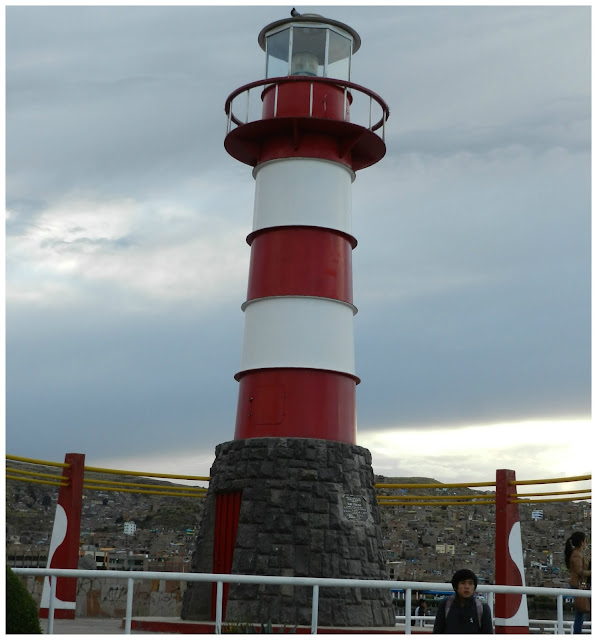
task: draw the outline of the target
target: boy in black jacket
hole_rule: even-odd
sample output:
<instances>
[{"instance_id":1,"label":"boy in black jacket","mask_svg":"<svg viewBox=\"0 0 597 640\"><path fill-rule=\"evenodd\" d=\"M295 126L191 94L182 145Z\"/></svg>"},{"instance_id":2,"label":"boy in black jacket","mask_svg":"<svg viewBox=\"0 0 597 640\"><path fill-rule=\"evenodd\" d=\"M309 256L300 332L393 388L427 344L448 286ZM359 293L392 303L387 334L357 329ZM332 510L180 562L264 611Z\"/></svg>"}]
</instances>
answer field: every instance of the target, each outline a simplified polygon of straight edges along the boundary
<instances>
[{"instance_id":1,"label":"boy in black jacket","mask_svg":"<svg viewBox=\"0 0 597 640\"><path fill-rule=\"evenodd\" d=\"M459 634L480 633L493 634L493 628L491 612L489 606L476 599L474 593L478 583L476 575L468 569L461 569L455 573L452 579L452 584L455 594L446 598L440 602L435 620L433 633L442 634Z\"/></svg>"}]
</instances>

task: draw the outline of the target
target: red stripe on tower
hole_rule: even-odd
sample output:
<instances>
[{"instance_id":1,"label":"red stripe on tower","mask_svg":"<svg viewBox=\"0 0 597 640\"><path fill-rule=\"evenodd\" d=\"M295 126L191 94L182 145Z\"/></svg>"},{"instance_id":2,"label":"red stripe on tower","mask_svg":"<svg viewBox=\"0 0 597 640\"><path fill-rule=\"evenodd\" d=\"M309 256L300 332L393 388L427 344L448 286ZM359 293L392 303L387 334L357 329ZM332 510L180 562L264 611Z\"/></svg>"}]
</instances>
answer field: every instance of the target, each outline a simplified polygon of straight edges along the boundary
<instances>
[{"instance_id":1,"label":"red stripe on tower","mask_svg":"<svg viewBox=\"0 0 597 640\"><path fill-rule=\"evenodd\" d=\"M252 246L247 300L270 296L297 295L326 297L352 303L352 249L350 237L334 231L307 227L281 227L268 230L253 237L251 242Z\"/></svg>"},{"instance_id":2,"label":"red stripe on tower","mask_svg":"<svg viewBox=\"0 0 597 640\"><path fill-rule=\"evenodd\" d=\"M352 249L357 245L351 229L351 187L356 171L378 162L385 153L385 143L375 131L384 125L389 111L381 98L349 80L351 54L360 47L360 37L349 26L311 13L270 24L261 33L258 41L267 54L267 79L240 88L227 99L226 108L230 125L224 146L234 158L253 166L256 183L253 228L247 239L251 252L247 299L242 307L245 314L244 336L240 370L235 377L240 382L235 439L259 437L304 437L356 443L356 376L354 355L352 273ZM365 98L370 110L368 126L350 122L350 113L357 95ZM261 87L261 118L248 122L250 90ZM233 112L233 100L237 98L248 106L245 121ZM372 120L373 104L382 116L377 123Z\"/></svg>"}]
</instances>

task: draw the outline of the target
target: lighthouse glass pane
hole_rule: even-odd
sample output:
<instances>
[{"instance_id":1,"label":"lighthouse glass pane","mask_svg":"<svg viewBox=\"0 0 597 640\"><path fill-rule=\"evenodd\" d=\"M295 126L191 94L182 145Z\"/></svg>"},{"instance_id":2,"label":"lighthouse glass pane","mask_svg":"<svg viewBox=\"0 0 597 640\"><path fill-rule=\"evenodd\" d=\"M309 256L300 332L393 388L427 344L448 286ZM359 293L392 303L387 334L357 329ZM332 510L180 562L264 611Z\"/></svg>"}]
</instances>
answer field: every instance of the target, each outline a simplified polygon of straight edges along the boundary
<instances>
[{"instance_id":1,"label":"lighthouse glass pane","mask_svg":"<svg viewBox=\"0 0 597 640\"><path fill-rule=\"evenodd\" d=\"M290 29L288 28L267 37L266 42L267 51L266 78L289 76L289 55Z\"/></svg>"},{"instance_id":2,"label":"lighthouse glass pane","mask_svg":"<svg viewBox=\"0 0 597 640\"><path fill-rule=\"evenodd\" d=\"M329 39L328 62L326 76L332 78L344 80L350 80L350 72L351 40L335 32L330 30L329 35Z\"/></svg>"},{"instance_id":3,"label":"lighthouse glass pane","mask_svg":"<svg viewBox=\"0 0 597 640\"><path fill-rule=\"evenodd\" d=\"M301 27L293 26L293 40L291 66L291 75L312 76L323 77L325 58L326 28Z\"/></svg>"}]
</instances>

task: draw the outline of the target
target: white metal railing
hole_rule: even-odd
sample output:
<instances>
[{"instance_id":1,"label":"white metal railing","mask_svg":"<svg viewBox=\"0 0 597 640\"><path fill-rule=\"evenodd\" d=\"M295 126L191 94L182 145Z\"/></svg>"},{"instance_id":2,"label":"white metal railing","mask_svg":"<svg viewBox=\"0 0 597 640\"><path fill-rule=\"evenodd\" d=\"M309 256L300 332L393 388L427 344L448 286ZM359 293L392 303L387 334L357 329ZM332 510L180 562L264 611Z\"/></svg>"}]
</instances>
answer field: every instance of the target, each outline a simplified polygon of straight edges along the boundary
<instances>
[{"instance_id":1,"label":"white metal railing","mask_svg":"<svg viewBox=\"0 0 597 640\"><path fill-rule=\"evenodd\" d=\"M315 77L308 80L310 84L308 111L309 117L313 117L313 97L314 85L318 83L333 84L343 89L343 120L347 118L347 104L350 98L351 104L352 120L356 125L362 120L362 125L371 131L381 130L381 137L385 142L385 127L389 112L389 108L383 99L373 91L349 81L327 78ZM227 99L225 105L225 112L227 116L226 136L232 129L233 125L240 126L262 119L260 108L261 100L251 104L250 90L261 87L274 87L274 97L273 118L278 117L278 93L280 85L295 82L306 82L305 77L285 77L264 79L247 84L234 91ZM241 111L242 115L234 112L234 103L242 94L246 94ZM373 111L377 112L375 116L378 120L374 122ZM362 100L363 105L357 108Z\"/></svg>"},{"instance_id":2,"label":"white metal railing","mask_svg":"<svg viewBox=\"0 0 597 640\"><path fill-rule=\"evenodd\" d=\"M558 620L534 619L529 619L529 631L532 633L558 634ZM428 630L433 628L434 624L434 616L411 616L411 622L423 622L422 627L415 625L415 629L425 628ZM572 620L567 621L563 620L563 634L571 633L574 623ZM406 615L397 615L395 618L397 624L406 624ZM582 628L589 633L591 632L591 621L585 621Z\"/></svg>"},{"instance_id":3,"label":"white metal railing","mask_svg":"<svg viewBox=\"0 0 597 640\"><path fill-rule=\"evenodd\" d=\"M104 570L99 577L127 580L127 598L125 620L125 635L131 633L134 580L165 580L216 583L216 609L215 632L220 635L222 631L222 604L224 583L308 586L313 587L311 633L317 634L319 593L320 587L375 588L392 590L401 589L405 590L405 634L411 634L411 605L412 591L435 590L446 590L447 583L412 582L402 581L355 579L343 579L308 577L261 576L228 574ZM551 596L557 598L557 609L556 632L561 635L564 631L563 606L563 598L578 596L580 591L574 589L496 585L483 585L476 587L479 593L501 594L508 593ZM51 568L14 568L12 572L22 575L86 578L98 578L98 570L61 569ZM50 600L48 610L48 634L53 634L53 629L56 589L56 580L50 580ZM591 589L582 592L583 597L592 597Z\"/></svg>"}]
</instances>

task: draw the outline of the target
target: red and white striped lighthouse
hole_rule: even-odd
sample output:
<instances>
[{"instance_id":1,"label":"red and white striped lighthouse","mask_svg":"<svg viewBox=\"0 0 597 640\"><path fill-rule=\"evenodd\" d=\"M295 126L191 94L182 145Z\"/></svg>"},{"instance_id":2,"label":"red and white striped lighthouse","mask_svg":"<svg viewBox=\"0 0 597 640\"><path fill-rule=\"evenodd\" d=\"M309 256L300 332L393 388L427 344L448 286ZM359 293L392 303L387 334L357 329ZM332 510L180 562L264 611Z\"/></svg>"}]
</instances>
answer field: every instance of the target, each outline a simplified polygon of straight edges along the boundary
<instances>
[{"instance_id":1,"label":"red and white striped lighthouse","mask_svg":"<svg viewBox=\"0 0 597 640\"><path fill-rule=\"evenodd\" d=\"M296 15L267 25L259 35L259 43L266 53L266 78L238 88L226 101L228 124L225 148L234 158L253 167L256 184L253 227L247 238L251 251L247 298L242 306L245 316L241 366L235 377L240 383L235 433L235 440L262 437L315 438L356 444L356 375L353 338L352 251L358 243L352 234L351 187L356 172L379 161L385 154L385 123L390 111L384 101L371 91L350 81L351 56L360 48L360 37L349 25L314 14ZM261 117L250 120L251 98L261 101ZM362 109L355 119L357 105Z\"/></svg>"}]
</instances>

